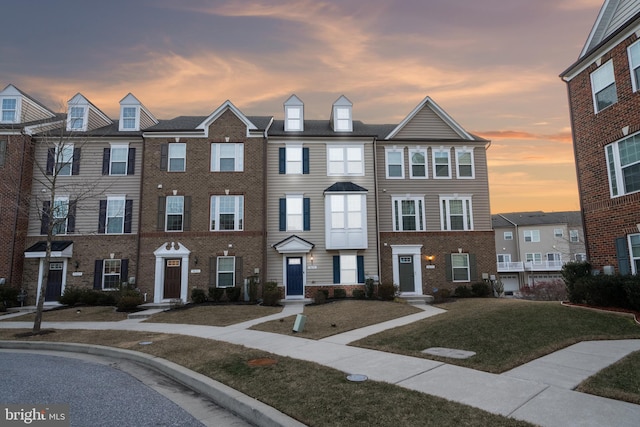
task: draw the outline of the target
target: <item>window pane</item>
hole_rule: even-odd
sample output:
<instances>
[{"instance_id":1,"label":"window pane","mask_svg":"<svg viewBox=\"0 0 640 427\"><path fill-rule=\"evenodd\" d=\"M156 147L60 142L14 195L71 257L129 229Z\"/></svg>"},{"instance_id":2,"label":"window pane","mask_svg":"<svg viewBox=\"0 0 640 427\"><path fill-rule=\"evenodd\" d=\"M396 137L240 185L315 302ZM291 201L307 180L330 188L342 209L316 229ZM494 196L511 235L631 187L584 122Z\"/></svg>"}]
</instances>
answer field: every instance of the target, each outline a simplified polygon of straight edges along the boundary
<instances>
[{"instance_id":1,"label":"window pane","mask_svg":"<svg viewBox=\"0 0 640 427\"><path fill-rule=\"evenodd\" d=\"M617 98L616 87L615 83L612 84L596 94L596 99L598 111L599 111L617 102Z\"/></svg>"},{"instance_id":2,"label":"window pane","mask_svg":"<svg viewBox=\"0 0 640 427\"><path fill-rule=\"evenodd\" d=\"M635 192L640 190L640 163L630 166L623 169L623 175L624 179L625 191L627 193Z\"/></svg>"}]
</instances>

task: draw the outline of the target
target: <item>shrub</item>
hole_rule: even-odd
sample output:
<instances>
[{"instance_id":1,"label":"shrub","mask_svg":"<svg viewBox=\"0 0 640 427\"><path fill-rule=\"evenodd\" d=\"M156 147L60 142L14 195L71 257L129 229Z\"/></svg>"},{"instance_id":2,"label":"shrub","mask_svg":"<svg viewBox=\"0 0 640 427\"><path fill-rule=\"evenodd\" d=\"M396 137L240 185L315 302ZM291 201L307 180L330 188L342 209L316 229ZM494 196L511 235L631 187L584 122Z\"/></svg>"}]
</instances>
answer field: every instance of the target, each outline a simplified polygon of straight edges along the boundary
<instances>
[{"instance_id":1,"label":"shrub","mask_svg":"<svg viewBox=\"0 0 640 427\"><path fill-rule=\"evenodd\" d=\"M259 278L257 275L255 276L250 276L249 279L249 284L248 288L249 294L249 300L253 302L257 300L258 296Z\"/></svg>"},{"instance_id":2,"label":"shrub","mask_svg":"<svg viewBox=\"0 0 640 427\"><path fill-rule=\"evenodd\" d=\"M225 293L227 297L227 299L231 302L237 302L239 301L242 294L242 290L240 286L236 286L232 287L229 287L225 288Z\"/></svg>"},{"instance_id":3,"label":"shrub","mask_svg":"<svg viewBox=\"0 0 640 427\"><path fill-rule=\"evenodd\" d=\"M67 286L59 300L60 303L64 305L73 306L81 302L83 296L84 290L76 287Z\"/></svg>"},{"instance_id":4,"label":"shrub","mask_svg":"<svg viewBox=\"0 0 640 427\"><path fill-rule=\"evenodd\" d=\"M333 293L333 297L337 299L342 298L346 298L346 290L341 288L336 288Z\"/></svg>"},{"instance_id":5,"label":"shrub","mask_svg":"<svg viewBox=\"0 0 640 427\"><path fill-rule=\"evenodd\" d=\"M567 290L564 281L560 280L538 282L533 286L529 287L527 286L523 287L521 291L524 299L543 301L562 301L566 299L567 295Z\"/></svg>"},{"instance_id":6,"label":"shrub","mask_svg":"<svg viewBox=\"0 0 640 427\"><path fill-rule=\"evenodd\" d=\"M316 293L316 296L314 302L317 304L324 304L328 298L329 293L327 289L318 289Z\"/></svg>"},{"instance_id":7,"label":"shrub","mask_svg":"<svg viewBox=\"0 0 640 427\"><path fill-rule=\"evenodd\" d=\"M143 300L142 296L138 294L139 295L125 295L120 298L117 304L117 311L131 311L137 308L138 305L142 304Z\"/></svg>"},{"instance_id":8,"label":"shrub","mask_svg":"<svg viewBox=\"0 0 640 427\"><path fill-rule=\"evenodd\" d=\"M434 288L433 292L434 302L435 303L441 303L449 299L451 295L451 291L448 289L440 289Z\"/></svg>"},{"instance_id":9,"label":"shrub","mask_svg":"<svg viewBox=\"0 0 640 427\"><path fill-rule=\"evenodd\" d=\"M389 301L394 299L396 292L396 287L392 284L388 284L390 283L382 284L382 283L378 285L378 297L383 300Z\"/></svg>"},{"instance_id":10,"label":"shrub","mask_svg":"<svg viewBox=\"0 0 640 427\"><path fill-rule=\"evenodd\" d=\"M640 278L637 276L629 276L625 278L623 286L627 299L629 306L629 308L636 311L640 311Z\"/></svg>"},{"instance_id":11,"label":"shrub","mask_svg":"<svg viewBox=\"0 0 640 427\"><path fill-rule=\"evenodd\" d=\"M373 298L374 294L375 284L374 279L370 277L367 277L365 281L365 290L366 298Z\"/></svg>"},{"instance_id":12,"label":"shrub","mask_svg":"<svg viewBox=\"0 0 640 427\"><path fill-rule=\"evenodd\" d=\"M7 285L0 285L0 309L5 308L11 307L18 304L18 298L19 290L15 288L11 287Z\"/></svg>"},{"instance_id":13,"label":"shrub","mask_svg":"<svg viewBox=\"0 0 640 427\"><path fill-rule=\"evenodd\" d=\"M627 298L627 294L624 287L625 276L617 275L601 275L597 276L588 276L580 278L575 282L574 288L578 294L583 296L583 301L578 301L592 305L602 307L609 307L630 308Z\"/></svg>"},{"instance_id":14,"label":"shrub","mask_svg":"<svg viewBox=\"0 0 640 427\"><path fill-rule=\"evenodd\" d=\"M193 302L197 304L206 302L207 299L204 290L200 289L194 288L191 293L191 298Z\"/></svg>"},{"instance_id":15,"label":"shrub","mask_svg":"<svg viewBox=\"0 0 640 427\"><path fill-rule=\"evenodd\" d=\"M220 302L225 292L224 288L210 287L208 292L209 296L210 299L214 302Z\"/></svg>"},{"instance_id":16,"label":"shrub","mask_svg":"<svg viewBox=\"0 0 640 427\"><path fill-rule=\"evenodd\" d=\"M115 292L110 292L98 291L98 294L95 300L96 305L103 306L113 306L117 305L117 301L119 296L119 294Z\"/></svg>"},{"instance_id":17,"label":"shrub","mask_svg":"<svg viewBox=\"0 0 640 427\"><path fill-rule=\"evenodd\" d=\"M585 296L579 292L583 289L576 289L575 285L580 278L589 277L591 274L591 265L587 262L568 262L562 268L561 273L567 289L568 299L574 303L578 303L584 300Z\"/></svg>"},{"instance_id":18,"label":"shrub","mask_svg":"<svg viewBox=\"0 0 640 427\"><path fill-rule=\"evenodd\" d=\"M359 289L355 289L357 290L353 290L352 294L355 299L365 299L365 290Z\"/></svg>"},{"instance_id":19,"label":"shrub","mask_svg":"<svg viewBox=\"0 0 640 427\"><path fill-rule=\"evenodd\" d=\"M474 295L473 294L470 288L465 285L460 285L455 289L454 294L456 297L461 298L468 298Z\"/></svg>"},{"instance_id":20,"label":"shrub","mask_svg":"<svg viewBox=\"0 0 640 427\"><path fill-rule=\"evenodd\" d=\"M280 293L277 282L266 282L264 286L263 293L263 305L272 306L277 305L280 298Z\"/></svg>"},{"instance_id":21,"label":"shrub","mask_svg":"<svg viewBox=\"0 0 640 427\"><path fill-rule=\"evenodd\" d=\"M483 282L476 282L471 285L471 293L476 297L488 297L492 292L491 286L487 283Z\"/></svg>"}]
</instances>

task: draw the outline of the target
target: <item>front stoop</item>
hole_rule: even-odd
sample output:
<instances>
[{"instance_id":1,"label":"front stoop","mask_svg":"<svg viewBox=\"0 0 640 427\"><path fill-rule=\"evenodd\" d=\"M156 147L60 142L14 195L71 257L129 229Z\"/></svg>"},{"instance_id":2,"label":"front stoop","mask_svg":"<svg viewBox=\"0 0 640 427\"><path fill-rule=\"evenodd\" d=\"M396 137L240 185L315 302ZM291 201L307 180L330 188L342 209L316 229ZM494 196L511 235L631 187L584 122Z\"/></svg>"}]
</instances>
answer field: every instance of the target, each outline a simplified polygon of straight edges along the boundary
<instances>
[{"instance_id":1,"label":"front stoop","mask_svg":"<svg viewBox=\"0 0 640 427\"><path fill-rule=\"evenodd\" d=\"M146 319L158 313L168 310L168 308L150 308L152 309L147 309L142 311L131 313L129 313L127 318L130 319Z\"/></svg>"},{"instance_id":2,"label":"front stoop","mask_svg":"<svg viewBox=\"0 0 640 427\"><path fill-rule=\"evenodd\" d=\"M302 305L302 306L313 303L314 301L315 300L309 298L306 298L302 299L281 299L279 302L280 305L285 306L291 306Z\"/></svg>"},{"instance_id":3,"label":"front stoop","mask_svg":"<svg viewBox=\"0 0 640 427\"><path fill-rule=\"evenodd\" d=\"M400 295L398 298L405 301L409 304L430 304L434 301L434 297L431 295Z\"/></svg>"}]
</instances>

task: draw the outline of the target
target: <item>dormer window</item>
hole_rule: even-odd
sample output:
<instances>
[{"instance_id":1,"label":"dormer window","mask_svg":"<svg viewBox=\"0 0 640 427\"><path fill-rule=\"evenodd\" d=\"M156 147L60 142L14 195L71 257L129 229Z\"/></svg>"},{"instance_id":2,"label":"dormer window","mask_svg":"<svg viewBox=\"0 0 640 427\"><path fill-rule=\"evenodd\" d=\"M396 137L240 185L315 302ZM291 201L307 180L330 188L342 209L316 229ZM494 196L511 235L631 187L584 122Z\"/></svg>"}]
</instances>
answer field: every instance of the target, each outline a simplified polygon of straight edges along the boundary
<instances>
[{"instance_id":1,"label":"dormer window","mask_svg":"<svg viewBox=\"0 0 640 427\"><path fill-rule=\"evenodd\" d=\"M2 112L1 119L3 123L15 123L18 121L17 118L18 117L17 110L18 100L15 98L3 98L2 101Z\"/></svg>"},{"instance_id":2,"label":"dormer window","mask_svg":"<svg viewBox=\"0 0 640 427\"><path fill-rule=\"evenodd\" d=\"M69 108L68 126L68 130L73 130L80 131L85 129L85 115L86 109L82 106L74 106Z\"/></svg>"},{"instance_id":3,"label":"dormer window","mask_svg":"<svg viewBox=\"0 0 640 427\"><path fill-rule=\"evenodd\" d=\"M300 132L304 130L304 106L302 102L299 98L294 95L292 95L284 104L285 109L284 130L288 132Z\"/></svg>"},{"instance_id":4,"label":"dormer window","mask_svg":"<svg viewBox=\"0 0 640 427\"><path fill-rule=\"evenodd\" d=\"M352 119L352 103L344 96L342 96L333 104L331 122L332 120L333 130L336 132L350 132L353 130Z\"/></svg>"},{"instance_id":5,"label":"dormer window","mask_svg":"<svg viewBox=\"0 0 640 427\"><path fill-rule=\"evenodd\" d=\"M120 130L131 130L133 131L138 130L138 109L135 107L124 107L124 105L121 109L121 113Z\"/></svg>"}]
</instances>

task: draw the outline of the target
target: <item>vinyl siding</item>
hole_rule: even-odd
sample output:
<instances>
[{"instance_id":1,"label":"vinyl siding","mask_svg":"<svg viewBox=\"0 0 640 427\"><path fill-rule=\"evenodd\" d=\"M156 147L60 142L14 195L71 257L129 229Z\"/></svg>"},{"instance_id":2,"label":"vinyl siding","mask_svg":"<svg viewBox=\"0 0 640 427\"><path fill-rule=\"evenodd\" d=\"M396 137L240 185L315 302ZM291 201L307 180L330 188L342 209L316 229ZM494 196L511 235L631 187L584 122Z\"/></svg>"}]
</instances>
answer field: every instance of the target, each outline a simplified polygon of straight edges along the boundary
<instances>
[{"instance_id":1,"label":"vinyl siding","mask_svg":"<svg viewBox=\"0 0 640 427\"><path fill-rule=\"evenodd\" d=\"M156 124L147 113L144 109L140 108L140 129L145 129L152 126Z\"/></svg>"},{"instance_id":2,"label":"vinyl siding","mask_svg":"<svg viewBox=\"0 0 640 427\"><path fill-rule=\"evenodd\" d=\"M31 101L27 97L22 97L20 123L26 123L34 121L43 120L51 117L51 115L43 112L41 107L37 106Z\"/></svg>"},{"instance_id":3,"label":"vinyl siding","mask_svg":"<svg viewBox=\"0 0 640 427\"><path fill-rule=\"evenodd\" d=\"M474 155L475 179L456 179L456 164L455 147L460 148L464 145L446 145L451 147L451 159L452 179L433 179L433 149L439 149L441 144L428 145L422 144L421 148L427 148L428 179L409 179L409 150L418 146L401 142L392 142L388 144L379 144L377 148L379 191L379 201L380 232L386 232L393 231L392 197L407 195L425 195L425 205L426 231L441 231L441 226L439 196L444 195L458 194L463 195L472 195L472 202L474 231L486 231L492 229L489 200L489 194L486 158L486 152L485 147L476 145L473 151ZM405 179L387 179L385 169L385 147L394 147L404 149ZM469 141L467 148L473 147L473 143Z\"/></svg>"},{"instance_id":4,"label":"vinyl siding","mask_svg":"<svg viewBox=\"0 0 640 427\"><path fill-rule=\"evenodd\" d=\"M100 128L105 126L109 124L109 122L105 121L101 116L90 107L87 108L89 108L88 117L87 130L91 130Z\"/></svg>"},{"instance_id":5,"label":"vinyl siding","mask_svg":"<svg viewBox=\"0 0 640 427\"><path fill-rule=\"evenodd\" d=\"M103 149L110 146L108 140L94 141L79 140L74 142L74 148L81 148L79 176L62 176L57 178L57 196L69 196L70 201L76 199L79 192L85 193L77 204L75 230L74 235L83 235L96 234L98 230L99 210L99 201L105 199L109 196L123 196L127 199L133 200L132 234L138 233L138 221L140 205L140 181L142 170L142 143L138 141L129 141L129 148L136 148L135 175L113 176L102 176L102 167ZM39 212L42 208L42 201L48 198L48 193L41 191L47 188L41 183L42 175L38 166L45 166L47 158L47 150L50 144L37 143L36 147L34 175L28 234L31 236L40 235L40 225ZM63 188L71 184L78 186L74 189Z\"/></svg>"},{"instance_id":6,"label":"vinyl siding","mask_svg":"<svg viewBox=\"0 0 640 427\"><path fill-rule=\"evenodd\" d=\"M376 243L376 218L373 147L371 139L364 143L365 176L327 176L327 143L333 145L361 144L364 140L329 140L297 141L309 148L310 168L309 174L291 175L279 174L278 165L278 149L285 146L284 142L272 138L267 145L267 168L268 191L267 202L267 254L268 276L265 280L276 281L283 286L283 255L271 246L294 234L314 244L313 252L315 269L307 269L306 286L333 285L333 256L339 254L337 250L326 251L325 242L325 213L324 190L337 182L350 181L367 189L367 229L368 249L356 251L364 257L365 275L378 275ZM311 214L309 231L279 231L279 199L288 194L302 194L310 199Z\"/></svg>"},{"instance_id":7,"label":"vinyl siding","mask_svg":"<svg viewBox=\"0 0 640 427\"><path fill-rule=\"evenodd\" d=\"M460 139L460 136L447 124L430 108L424 108L414 116L410 122L405 125L399 133L395 136L397 139L410 138L424 138L427 134L429 138L452 139Z\"/></svg>"},{"instance_id":8,"label":"vinyl siding","mask_svg":"<svg viewBox=\"0 0 640 427\"><path fill-rule=\"evenodd\" d=\"M635 14L640 10L640 6L636 0L620 0L618 5L611 19L611 21L607 27L602 37L603 39L607 37L620 27Z\"/></svg>"}]
</instances>

